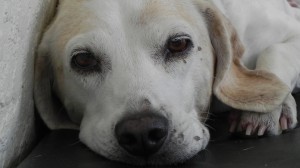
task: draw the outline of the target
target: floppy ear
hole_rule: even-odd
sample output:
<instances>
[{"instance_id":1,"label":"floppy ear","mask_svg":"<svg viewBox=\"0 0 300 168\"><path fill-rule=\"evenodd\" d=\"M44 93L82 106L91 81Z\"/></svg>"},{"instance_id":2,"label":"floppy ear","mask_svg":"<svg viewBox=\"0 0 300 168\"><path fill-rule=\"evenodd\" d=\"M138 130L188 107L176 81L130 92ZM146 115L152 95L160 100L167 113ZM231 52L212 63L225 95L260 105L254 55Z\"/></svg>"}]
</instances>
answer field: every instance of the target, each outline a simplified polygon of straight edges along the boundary
<instances>
[{"instance_id":1,"label":"floppy ear","mask_svg":"<svg viewBox=\"0 0 300 168\"><path fill-rule=\"evenodd\" d=\"M290 89L278 77L271 73L260 70L249 70L242 64L241 59L244 52L243 46L235 30L228 20L222 14L212 2L205 0L196 0L197 5L205 18L211 41L216 57L216 74L213 89L214 94L224 103L236 109L259 112L269 112L273 110L277 107L282 104L282 103L290 92Z\"/></svg>"},{"instance_id":2,"label":"floppy ear","mask_svg":"<svg viewBox=\"0 0 300 168\"><path fill-rule=\"evenodd\" d=\"M34 94L34 98L36 107L41 117L46 124L50 129L78 129L78 126L73 123L68 116L62 104L59 100L55 95L53 89L52 91L53 85L53 76L51 62L49 53L46 46L41 45L38 50L38 54L35 61Z\"/></svg>"},{"instance_id":3,"label":"floppy ear","mask_svg":"<svg viewBox=\"0 0 300 168\"><path fill-rule=\"evenodd\" d=\"M52 89L53 85L53 76L49 50L47 45L47 41L43 40L39 46L35 59L34 90L34 97L35 105L39 114L47 126L51 129L78 129L78 126L73 123L72 122L65 111L62 104L59 100L55 95ZM48 25L55 17L56 13L56 9L59 4L62 0L56 0L58 1L53 0L50 13L46 19L44 25Z\"/></svg>"}]
</instances>

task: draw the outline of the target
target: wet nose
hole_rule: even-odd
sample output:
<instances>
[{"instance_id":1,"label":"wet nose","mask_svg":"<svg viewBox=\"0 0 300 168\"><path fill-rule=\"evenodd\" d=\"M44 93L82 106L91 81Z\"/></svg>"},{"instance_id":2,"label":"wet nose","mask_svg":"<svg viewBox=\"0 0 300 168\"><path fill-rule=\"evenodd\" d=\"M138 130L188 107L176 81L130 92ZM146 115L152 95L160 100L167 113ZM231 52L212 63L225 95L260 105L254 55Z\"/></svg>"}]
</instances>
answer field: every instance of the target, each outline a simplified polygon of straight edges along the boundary
<instances>
[{"instance_id":1,"label":"wet nose","mask_svg":"<svg viewBox=\"0 0 300 168\"><path fill-rule=\"evenodd\" d=\"M165 117L158 115L154 113L143 113L129 116L118 122L115 128L115 134L119 144L128 152L133 155L138 156L147 157L156 153L162 147L168 136L169 129L168 128L168 121Z\"/></svg>"}]
</instances>

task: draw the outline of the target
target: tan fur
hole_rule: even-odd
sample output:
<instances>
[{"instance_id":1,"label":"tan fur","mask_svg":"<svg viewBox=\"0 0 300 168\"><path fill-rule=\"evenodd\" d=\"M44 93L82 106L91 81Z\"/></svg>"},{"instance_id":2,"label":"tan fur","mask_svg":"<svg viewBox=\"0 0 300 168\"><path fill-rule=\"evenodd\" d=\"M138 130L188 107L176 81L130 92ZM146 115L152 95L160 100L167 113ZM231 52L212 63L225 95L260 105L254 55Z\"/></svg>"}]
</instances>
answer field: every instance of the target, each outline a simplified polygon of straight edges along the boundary
<instances>
[{"instance_id":1,"label":"tan fur","mask_svg":"<svg viewBox=\"0 0 300 168\"><path fill-rule=\"evenodd\" d=\"M180 2L178 2L174 1L174 4L162 3L162 1L152 0L153 1L148 1L145 6L144 9L140 10L142 11L142 13L139 20L140 20L139 23L142 24L150 23L149 21L152 19L163 16L169 17L169 16L182 18L186 21L193 25L193 24L195 21L191 16L186 13L186 11ZM167 5L175 5L175 10L171 10L170 8L165 8L164 6Z\"/></svg>"},{"instance_id":2,"label":"tan fur","mask_svg":"<svg viewBox=\"0 0 300 168\"><path fill-rule=\"evenodd\" d=\"M35 81L34 96L39 98L35 98L38 110L44 112L40 114L44 121L52 121L50 122L46 122L47 126L52 129L67 128L74 129L78 128L69 118L63 111L62 105L57 102L57 100L53 99L53 88L52 84L54 79L62 86L64 81L64 75L62 65L63 61L57 56L60 54L51 53L49 52L64 52L64 49L68 40L81 32L86 31L91 28L91 24L89 27L84 26L83 20L88 17L91 17L92 15L82 9L82 11L78 9L77 17L69 17L75 14L69 10L61 11L59 16L55 16L54 21L49 27L47 30L51 36L57 36L55 37L47 37L51 43L56 44L55 48L59 50L52 51L48 46L40 45L37 57L35 63ZM68 5L68 8L73 7L69 5L77 6L81 4L83 0L77 0L72 3L62 0L64 1L59 1L59 9L64 8L64 5ZM57 41L52 41L52 39L60 39ZM50 26L55 24L56 26ZM68 18L73 18L71 20ZM49 55L53 55L50 57Z\"/></svg>"},{"instance_id":3,"label":"tan fur","mask_svg":"<svg viewBox=\"0 0 300 168\"><path fill-rule=\"evenodd\" d=\"M66 8L72 8L76 9L76 13L71 10L60 10L60 15L56 18L54 23L52 25L56 25L55 29L60 29L59 31L55 30L51 31L56 31L57 36L59 37L59 41L55 43L59 49L60 48L65 47L66 43L68 42L70 38L74 37L74 35L78 35L81 32L85 32L93 28L93 24L85 24L90 20L89 18L93 17L93 14L88 11L83 7L79 8L76 6L81 6L82 1L84 0L77 0L71 3L68 3L68 1L63 1L59 4L59 8L63 9ZM76 17L73 16L76 15ZM89 25L87 26L84 25Z\"/></svg>"}]
</instances>

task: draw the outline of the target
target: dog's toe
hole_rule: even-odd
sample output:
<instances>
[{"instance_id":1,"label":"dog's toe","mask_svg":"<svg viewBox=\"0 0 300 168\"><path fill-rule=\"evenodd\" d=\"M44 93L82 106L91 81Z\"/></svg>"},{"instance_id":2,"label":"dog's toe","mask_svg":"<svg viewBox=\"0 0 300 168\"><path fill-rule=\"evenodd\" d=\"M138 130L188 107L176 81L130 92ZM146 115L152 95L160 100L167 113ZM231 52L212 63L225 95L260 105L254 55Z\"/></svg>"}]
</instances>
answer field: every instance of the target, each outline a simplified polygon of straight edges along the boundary
<instances>
[{"instance_id":1,"label":"dog's toe","mask_svg":"<svg viewBox=\"0 0 300 168\"><path fill-rule=\"evenodd\" d=\"M265 133L267 129L268 128L264 125L263 125L259 127L257 135L259 136L263 136Z\"/></svg>"},{"instance_id":2,"label":"dog's toe","mask_svg":"<svg viewBox=\"0 0 300 168\"><path fill-rule=\"evenodd\" d=\"M248 136L252 135L255 129L256 128L252 126L254 125L249 124L246 128L245 135Z\"/></svg>"},{"instance_id":3,"label":"dog's toe","mask_svg":"<svg viewBox=\"0 0 300 168\"><path fill-rule=\"evenodd\" d=\"M288 128L288 119L283 115L280 119L280 125L282 130L287 130Z\"/></svg>"},{"instance_id":4,"label":"dog's toe","mask_svg":"<svg viewBox=\"0 0 300 168\"><path fill-rule=\"evenodd\" d=\"M232 111L229 115L229 126L230 124L229 131L230 133L234 133L236 131L239 121L241 113L240 111Z\"/></svg>"},{"instance_id":5,"label":"dog's toe","mask_svg":"<svg viewBox=\"0 0 300 168\"><path fill-rule=\"evenodd\" d=\"M284 131L292 129L296 127L297 123L297 115L296 104L294 98L290 95L286 100L283 105L278 108L272 112L266 113L262 113L243 111L235 111L231 112L229 116L230 130L231 133L236 132L243 134L247 136L262 136L266 134L271 135L279 135Z\"/></svg>"},{"instance_id":6,"label":"dog's toe","mask_svg":"<svg viewBox=\"0 0 300 168\"><path fill-rule=\"evenodd\" d=\"M270 113L262 114L264 113L244 112L242 113L239 125L238 124L238 129L237 131L244 134L244 135L249 136L256 135L261 136L268 132L269 133L275 135L280 134L281 132L279 125L279 121L280 113L279 115L277 111L275 112Z\"/></svg>"},{"instance_id":7,"label":"dog's toe","mask_svg":"<svg viewBox=\"0 0 300 168\"><path fill-rule=\"evenodd\" d=\"M281 129L284 130L292 129L296 127L297 123L297 112L295 99L290 95L285 102L282 107L282 111L281 115L280 120Z\"/></svg>"}]
</instances>

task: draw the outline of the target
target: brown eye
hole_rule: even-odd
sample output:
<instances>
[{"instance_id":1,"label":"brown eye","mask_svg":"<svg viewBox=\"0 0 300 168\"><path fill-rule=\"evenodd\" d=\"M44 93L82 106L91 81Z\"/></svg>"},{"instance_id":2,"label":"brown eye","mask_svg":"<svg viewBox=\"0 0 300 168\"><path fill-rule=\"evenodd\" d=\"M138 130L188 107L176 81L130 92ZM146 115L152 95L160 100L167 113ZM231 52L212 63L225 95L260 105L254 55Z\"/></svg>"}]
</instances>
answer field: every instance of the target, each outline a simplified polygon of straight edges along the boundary
<instances>
[{"instance_id":1,"label":"brown eye","mask_svg":"<svg viewBox=\"0 0 300 168\"><path fill-rule=\"evenodd\" d=\"M98 62L99 62L91 52L87 51L76 51L73 53L72 60L72 67L75 68L79 70L83 70L87 71L91 70L95 70L99 67Z\"/></svg>"},{"instance_id":2,"label":"brown eye","mask_svg":"<svg viewBox=\"0 0 300 168\"><path fill-rule=\"evenodd\" d=\"M189 49L191 41L190 40L188 37L176 37L174 38L169 40L168 44L167 45L168 50L172 53L180 53L186 51L188 49Z\"/></svg>"}]
</instances>

